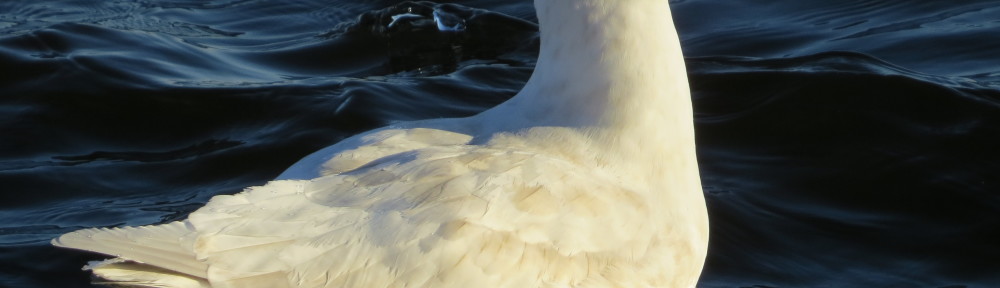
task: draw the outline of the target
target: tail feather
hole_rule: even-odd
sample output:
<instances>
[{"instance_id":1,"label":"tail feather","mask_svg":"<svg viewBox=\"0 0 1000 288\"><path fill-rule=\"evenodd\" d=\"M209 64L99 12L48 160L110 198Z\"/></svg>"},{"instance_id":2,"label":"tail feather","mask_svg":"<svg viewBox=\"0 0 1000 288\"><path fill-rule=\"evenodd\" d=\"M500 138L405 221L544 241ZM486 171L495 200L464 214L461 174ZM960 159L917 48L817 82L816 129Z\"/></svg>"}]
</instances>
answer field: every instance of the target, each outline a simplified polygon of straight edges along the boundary
<instances>
[{"instance_id":1,"label":"tail feather","mask_svg":"<svg viewBox=\"0 0 1000 288\"><path fill-rule=\"evenodd\" d=\"M87 229L77 231L60 236L51 242L55 246L95 252L114 256L124 259L188 275L192 277L203 279L207 278L208 265L198 260L193 252L182 244L182 240L190 231L183 222L174 222L164 225L136 227ZM150 266L149 271L157 270Z\"/></svg>"},{"instance_id":2,"label":"tail feather","mask_svg":"<svg viewBox=\"0 0 1000 288\"><path fill-rule=\"evenodd\" d=\"M94 280L92 284L105 285L112 287L144 287L167 288L209 288L212 286L204 279L196 278L165 269L158 268L153 266L126 261L119 258L100 262L92 262L84 268L91 270L100 280Z\"/></svg>"}]
</instances>

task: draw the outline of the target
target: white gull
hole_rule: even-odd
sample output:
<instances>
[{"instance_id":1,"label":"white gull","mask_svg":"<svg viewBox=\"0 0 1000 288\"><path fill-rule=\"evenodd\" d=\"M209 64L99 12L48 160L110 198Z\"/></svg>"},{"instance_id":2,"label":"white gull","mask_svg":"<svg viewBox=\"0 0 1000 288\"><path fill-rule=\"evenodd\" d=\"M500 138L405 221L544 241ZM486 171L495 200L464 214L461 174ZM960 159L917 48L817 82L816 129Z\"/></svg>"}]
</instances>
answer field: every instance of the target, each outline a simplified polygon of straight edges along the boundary
<instances>
[{"instance_id":1,"label":"white gull","mask_svg":"<svg viewBox=\"0 0 1000 288\"><path fill-rule=\"evenodd\" d=\"M150 287L695 287L707 252L708 220L696 162L692 109L684 63L667 0L535 0L542 40L536 70L521 92L503 104L472 117L409 122L364 133L310 155L288 169L279 179L235 195L217 196L183 221L154 226L85 229L53 239L53 245L113 255L118 258L89 265L96 275L116 284Z\"/></svg>"}]
</instances>

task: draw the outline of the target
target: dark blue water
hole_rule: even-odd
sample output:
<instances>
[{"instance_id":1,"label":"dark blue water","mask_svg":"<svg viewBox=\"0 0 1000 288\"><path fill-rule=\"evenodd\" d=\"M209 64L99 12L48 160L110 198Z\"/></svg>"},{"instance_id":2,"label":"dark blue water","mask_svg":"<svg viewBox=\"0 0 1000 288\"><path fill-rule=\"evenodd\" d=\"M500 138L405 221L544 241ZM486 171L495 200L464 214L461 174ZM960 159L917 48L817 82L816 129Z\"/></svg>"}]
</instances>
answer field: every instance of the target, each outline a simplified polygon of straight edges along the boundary
<instances>
[{"instance_id":1,"label":"dark blue water","mask_svg":"<svg viewBox=\"0 0 1000 288\"><path fill-rule=\"evenodd\" d=\"M411 19L388 28L389 16L408 11L429 16L435 4L381 0L351 1L186 0L78 1L7 0L0 2L0 287L89 287L87 274L78 267L101 256L51 248L47 242L54 236L83 227L150 224L182 219L212 196L262 184L306 154L360 132L396 121L472 115L516 94L533 70L538 42L532 1L467 0L436 8L465 20L465 31L441 33L425 19ZM671 0L687 59L694 97L700 164L712 222L710 255L700 287L1000 287L1000 35L1000 1L767 1Z\"/></svg>"}]
</instances>

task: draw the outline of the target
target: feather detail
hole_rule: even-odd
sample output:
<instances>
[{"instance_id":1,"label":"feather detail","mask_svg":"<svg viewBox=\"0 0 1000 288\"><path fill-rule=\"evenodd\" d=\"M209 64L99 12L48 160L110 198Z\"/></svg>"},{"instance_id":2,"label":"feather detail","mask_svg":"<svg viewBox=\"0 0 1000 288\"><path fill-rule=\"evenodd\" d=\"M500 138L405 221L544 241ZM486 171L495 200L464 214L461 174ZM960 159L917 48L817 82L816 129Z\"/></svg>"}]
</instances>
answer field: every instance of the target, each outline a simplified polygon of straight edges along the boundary
<instances>
[{"instance_id":1,"label":"feather detail","mask_svg":"<svg viewBox=\"0 0 1000 288\"><path fill-rule=\"evenodd\" d=\"M80 230L60 236L52 241L54 246L86 250L106 254L141 263L156 263L159 267L199 278L206 278L208 265L194 260L194 254L182 244L182 238L193 232L180 221L162 225L116 228L101 228Z\"/></svg>"}]
</instances>

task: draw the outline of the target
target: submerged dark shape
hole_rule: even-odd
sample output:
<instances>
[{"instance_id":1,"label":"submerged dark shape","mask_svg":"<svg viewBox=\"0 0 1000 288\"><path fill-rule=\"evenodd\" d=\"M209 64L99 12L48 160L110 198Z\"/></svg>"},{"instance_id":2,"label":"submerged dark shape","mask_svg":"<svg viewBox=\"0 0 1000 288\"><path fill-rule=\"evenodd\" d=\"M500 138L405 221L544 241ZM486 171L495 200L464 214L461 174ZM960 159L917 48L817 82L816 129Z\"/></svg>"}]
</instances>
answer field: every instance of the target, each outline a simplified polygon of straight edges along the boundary
<instances>
[{"instance_id":1,"label":"submerged dark shape","mask_svg":"<svg viewBox=\"0 0 1000 288\"><path fill-rule=\"evenodd\" d=\"M475 60L500 61L520 61L518 57L509 54L534 54L537 50L537 24L517 18L486 10L471 8L454 4L441 4L425 1L412 2L406 1L384 9L367 12L361 15L356 22L337 28L331 35L339 34L372 37L383 44L388 54L388 66L390 73L416 70L417 75L437 75L455 71L462 61Z\"/></svg>"}]
</instances>

